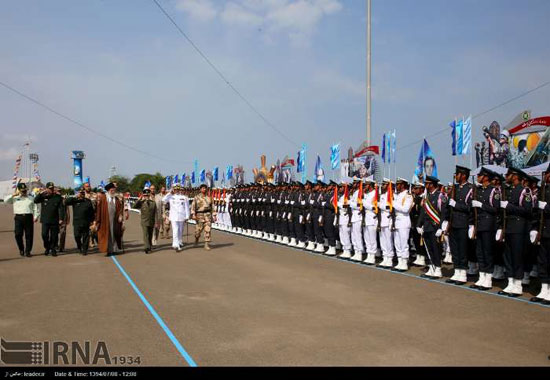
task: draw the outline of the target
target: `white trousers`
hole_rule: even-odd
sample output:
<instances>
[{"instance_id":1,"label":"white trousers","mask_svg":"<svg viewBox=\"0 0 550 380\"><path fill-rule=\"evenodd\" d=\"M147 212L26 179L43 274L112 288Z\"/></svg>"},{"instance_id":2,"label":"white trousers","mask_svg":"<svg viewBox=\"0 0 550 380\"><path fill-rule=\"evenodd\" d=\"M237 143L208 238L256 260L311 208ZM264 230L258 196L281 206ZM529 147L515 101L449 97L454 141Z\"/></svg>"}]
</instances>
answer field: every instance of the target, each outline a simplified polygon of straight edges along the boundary
<instances>
[{"instance_id":1,"label":"white trousers","mask_svg":"<svg viewBox=\"0 0 550 380\"><path fill-rule=\"evenodd\" d=\"M352 222L352 226L351 237L354 250L355 254L359 252L363 254L364 250L362 232L362 220L358 220L360 221Z\"/></svg>"},{"instance_id":2,"label":"white trousers","mask_svg":"<svg viewBox=\"0 0 550 380\"><path fill-rule=\"evenodd\" d=\"M371 226L365 226L363 229L363 236L365 244L367 254L376 254L377 250L377 228L376 224Z\"/></svg>"},{"instance_id":3,"label":"white trousers","mask_svg":"<svg viewBox=\"0 0 550 380\"><path fill-rule=\"evenodd\" d=\"M348 227L347 222L344 224L340 224L339 227L339 237L341 245L343 250L351 250L352 246L351 239L351 227Z\"/></svg>"},{"instance_id":4,"label":"white trousers","mask_svg":"<svg viewBox=\"0 0 550 380\"><path fill-rule=\"evenodd\" d=\"M380 233L380 242L382 253L384 257L389 257L393 258L394 256L393 241L392 236L392 232L389 227L382 227Z\"/></svg>"},{"instance_id":5,"label":"white trousers","mask_svg":"<svg viewBox=\"0 0 550 380\"><path fill-rule=\"evenodd\" d=\"M409 258L409 244L408 240L409 238L410 228L399 228L394 231L394 241L396 253L398 258L407 259Z\"/></svg>"},{"instance_id":6,"label":"white trousers","mask_svg":"<svg viewBox=\"0 0 550 380\"><path fill-rule=\"evenodd\" d=\"M223 214L224 216L224 223L227 227L231 227L232 226L230 216L231 215L227 212Z\"/></svg>"},{"instance_id":7,"label":"white trousers","mask_svg":"<svg viewBox=\"0 0 550 380\"><path fill-rule=\"evenodd\" d=\"M173 240L172 247L175 248L179 248L179 246L182 242L182 236L184 227L184 223L182 220L181 222L177 221L171 221L172 229Z\"/></svg>"}]
</instances>

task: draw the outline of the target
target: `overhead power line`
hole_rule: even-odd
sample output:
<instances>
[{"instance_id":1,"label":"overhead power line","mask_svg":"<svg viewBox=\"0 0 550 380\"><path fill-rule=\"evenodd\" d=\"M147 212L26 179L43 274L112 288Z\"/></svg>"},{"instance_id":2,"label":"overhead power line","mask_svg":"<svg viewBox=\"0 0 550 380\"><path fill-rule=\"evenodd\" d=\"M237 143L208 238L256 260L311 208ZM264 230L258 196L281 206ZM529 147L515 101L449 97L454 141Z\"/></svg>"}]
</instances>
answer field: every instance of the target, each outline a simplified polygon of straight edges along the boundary
<instances>
[{"instance_id":1,"label":"overhead power line","mask_svg":"<svg viewBox=\"0 0 550 380\"><path fill-rule=\"evenodd\" d=\"M160 4L157 0L152 0L166 17L175 27L178 31L204 60L216 73L229 87L263 122L277 133L288 142L296 146L300 146L290 138L265 117L231 82L227 78L188 36Z\"/></svg>"},{"instance_id":2,"label":"overhead power line","mask_svg":"<svg viewBox=\"0 0 550 380\"><path fill-rule=\"evenodd\" d=\"M532 93L545 87L550 84L550 80L540 85L521 94L507 100L499 104L484 111L479 113L472 116L472 120L484 115L501 107ZM437 136L443 133L448 132L450 127L446 127L426 136L421 139L408 143L396 149L396 151L402 150L415 145L422 142L424 138L433 137Z\"/></svg>"},{"instance_id":3,"label":"overhead power line","mask_svg":"<svg viewBox=\"0 0 550 380\"><path fill-rule=\"evenodd\" d=\"M111 137L84 124L56 110L45 104L5 83L0 81L0 85L23 98L60 117L86 130L91 133L101 137L111 142L138 153L163 161L175 163L192 163L190 162L173 160L161 157L132 146Z\"/></svg>"}]
</instances>

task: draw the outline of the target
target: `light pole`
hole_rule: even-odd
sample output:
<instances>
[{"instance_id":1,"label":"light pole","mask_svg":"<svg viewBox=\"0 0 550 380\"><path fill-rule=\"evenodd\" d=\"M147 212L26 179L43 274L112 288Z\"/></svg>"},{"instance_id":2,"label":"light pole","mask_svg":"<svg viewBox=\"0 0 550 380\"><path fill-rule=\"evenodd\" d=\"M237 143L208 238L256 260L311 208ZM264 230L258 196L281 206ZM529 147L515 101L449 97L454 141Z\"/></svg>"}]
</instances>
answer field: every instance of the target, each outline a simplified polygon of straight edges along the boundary
<instances>
[{"instance_id":1,"label":"light pole","mask_svg":"<svg viewBox=\"0 0 550 380\"><path fill-rule=\"evenodd\" d=\"M371 146L371 0L367 0L367 33L366 37L367 45L367 58L366 71L367 85L366 89L367 93L366 100L366 118L367 140L367 145Z\"/></svg>"}]
</instances>

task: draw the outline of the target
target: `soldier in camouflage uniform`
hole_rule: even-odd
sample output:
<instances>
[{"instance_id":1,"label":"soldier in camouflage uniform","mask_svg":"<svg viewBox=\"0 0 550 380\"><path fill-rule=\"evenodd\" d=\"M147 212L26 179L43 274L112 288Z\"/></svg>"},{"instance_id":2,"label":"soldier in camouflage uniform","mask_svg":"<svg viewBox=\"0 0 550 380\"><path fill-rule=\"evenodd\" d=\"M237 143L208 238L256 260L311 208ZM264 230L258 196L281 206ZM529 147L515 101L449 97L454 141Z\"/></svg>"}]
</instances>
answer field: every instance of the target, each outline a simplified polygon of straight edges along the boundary
<instances>
[{"instance_id":1,"label":"soldier in camouflage uniform","mask_svg":"<svg viewBox=\"0 0 550 380\"><path fill-rule=\"evenodd\" d=\"M203 184L200 187L200 193L194 197L191 207L191 218L197 221L195 236L195 245L197 245L202 232L204 229L205 241L205 249L210 250L209 244L211 240L211 223L216 221L216 210L215 210L212 198L206 194L207 186Z\"/></svg>"}]
</instances>

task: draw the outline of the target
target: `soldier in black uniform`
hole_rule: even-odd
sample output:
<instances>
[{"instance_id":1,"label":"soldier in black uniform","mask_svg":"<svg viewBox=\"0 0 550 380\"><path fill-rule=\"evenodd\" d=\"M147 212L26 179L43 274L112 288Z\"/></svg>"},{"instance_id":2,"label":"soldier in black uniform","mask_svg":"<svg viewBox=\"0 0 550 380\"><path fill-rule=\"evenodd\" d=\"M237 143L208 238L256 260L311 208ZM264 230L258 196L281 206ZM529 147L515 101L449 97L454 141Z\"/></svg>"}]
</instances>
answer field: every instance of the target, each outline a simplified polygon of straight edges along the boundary
<instances>
[{"instance_id":1,"label":"soldier in black uniform","mask_svg":"<svg viewBox=\"0 0 550 380\"><path fill-rule=\"evenodd\" d=\"M294 227L297 243L297 248L306 248L306 244L307 240L305 233L305 216L307 204L307 194L304 185L298 182L298 189L293 198L294 203L292 208Z\"/></svg>"},{"instance_id":2,"label":"soldier in black uniform","mask_svg":"<svg viewBox=\"0 0 550 380\"><path fill-rule=\"evenodd\" d=\"M65 207L61 195L54 193L54 186L53 182L48 182L46 185L46 190L41 192L35 197L34 202L41 205L41 216L40 220L42 224L42 237L46 255L52 254L52 256L58 256L54 246L57 244L60 224L65 220Z\"/></svg>"},{"instance_id":3,"label":"soldier in black uniform","mask_svg":"<svg viewBox=\"0 0 550 380\"><path fill-rule=\"evenodd\" d=\"M329 249L324 253L331 256L335 256L336 254L337 224L336 226L337 221L336 214L337 208L337 204L335 210L334 199L334 192L338 190L338 186L334 181L330 181L330 184L325 189L323 204L323 231L325 236L328 241ZM336 200L336 205L338 201L338 194Z\"/></svg>"},{"instance_id":4,"label":"soldier in black uniform","mask_svg":"<svg viewBox=\"0 0 550 380\"><path fill-rule=\"evenodd\" d=\"M438 184L439 180L432 176L426 176L425 182L426 190L417 224L417 231L422 235L425 248L430 264L429 271L421 276L431 278L442 278L441 267L441 250L440 239L442 235L442 221L447 220L447 199L446 195L440 192Z\"/></svg>"},{"instance_id":5,"label":"soldier in black uniform","mask_svg":"<svg viewBox=\"0 0 550 380\"><path fill-rule=\"evenodd\" d=\"M442 224L443 231L447 231L447 225L449 228L449 242L454 268L454 275L445 282L460 285L466 284L467 280L468 258L467 260L468 244L468 231L470 224L470 216L471 202L473 194L473 185L467 182L471 169L457 165L455 173L455 183L452 190L451 197L448 202L449 210L448 217Z\"/></svg>"},{"instance_id":6,"label":"soldier in black uniform","mask_svg":"<svg viewBox=\"0 0 550 380\"><path fill-rule=\"evenodd\" d=\"M541 214L537 219L537 223L533 226L538 235L539 244L537 252L538 264L538 273L541 283L541 292L531 299L532 302L540 302L546 305L550 305L550 219L550 165L543 174L543 183L541 187L541 192L537 204L537 208Z\"/></svg>"},{"instance_id":7,"label":"soldier in black uniform","mask_svg":"<svg viewBox=\"0 0 550 380\"><path fill-rule=\"evenodd\" d=\"M538 186L539 179L533 176L527 176L523 182L523 186L528 187L531 191L533 208L533 212L531 215L531 219L526 238L528 242L528 247L525 251L525 256L523 262L523 274L522 285L528 286L530 283L530 276L537 277L537 270L536 265L537 259L538 243L535 241L530 241L529 236L529 231L536 230L534 227L540 215L538 208L537 209L539 191Z\"/></svg>"},{"instance_id":8,"label":"soldier in black uniform","mask_svg":"<svg viewBox=\"0 0 550 380\"><path fill-rule=\"evenodd\" d=\"M314 201L314 194L312 188L313 182L307 181L305 185L306 195L306 203L304 212L305 226L305 234L307 242L306 249L313 251L315 248L315 237L312 218L312 214Z\"/></svg>"},{"instance_id":9,"label":"soldier in black uniform","mask_svg":"<svg viewBox=\"0 0 550 380\"><path fill-rule=\"evenodd\" d=\"M504 239L504 235L501 231L500 237L496 239L494 250L493 260L494 268L492 279L494 281L500 281L505 279L504 270L504 262L503 253L505 249ZM500 194L501 200L504 189L508 186L504 177L498 173L490 171L491 181L491 185L498 189ZM502 223L504 212L505 211L501 208L497 214L497 231L502 228Z\"/></svg>"},{"instance_id":10,"label":"soldier in black uniform","mask_svg":"<svg viewBox=\"0 0 550 380\"><path fill-rule=\"evenodd\" d=\"M323 189L325 185L322 181L317 181L315 184L313 189L314 193L313 202L311 205L312 215L311 215L314 234L315 238L314 241L316 244L314 251L320 253L324 253L324 243L325 239L324 232L324 208L323 204L325 196Z\"/></svg>"},{"instance_id":11,"label":"soldier in black uniform","mask_svg":"<svg viewBox=\"0 0 550 380\"><path fill-rule=\"evenodd\" d=\"M532 204L531 193L529 189L524 187L521 182L528 175L518 168L509 167L506 177L506 181L511 186L505 190L505 195L501 200L500 205L506 213L502 222L506 224L501 232L505 234L505 244L504 259L508 280L508 286L503 290L498 294L514 297L520 296L523 293L521 281L523 277L523 258L526 241L532 210Z\"/></svg>"},{"instance_id":12,"label":"soldier in black uniform","mask_svg":"<svg viewBox=\"0 0 550 380\"><path fill-rule=\"evenodd\" d=\"M95 213L92 201L84 196L86 195L84 187L80 187L77 197L66 197L65 204L73 207L73 227L74 235L78 250L82 255L87 255L89 245L90 233L90 227L95 218Z\"/></svg>"},{"instance_id":13,"label":"soldier in black uniform","mask_svg":"<svg viewBox=\"0 0 550 380\"><path fill-rule=\"evenodd\" d=\"M476 188L474 196L471 203L474 227L474 235L470 237L475 238L476 246L476 252L479 268L479 280L469 287L481 290L490 290L492 286L493 261L495 242L495 235L497 228L497 219L500 206L500 190L491 184L491 178L493 174L489 169L482 168L477 177L477 182L481 185Z\"/></svg>"},{"instance_id":14,"label":"soldier in black uniform","mask_svg":"<svg viewBox=\"0 0 550 380\"><path fill-rule=\"evenodd\" d=\"M423 267L426 265L424 248L421 244L421 236L418 232L415 226L417 226L418 220L422 206L422 194L424 191L424 184L418 182L413 185L412 190L413 202L413 206L410 213L411 222L411 226L414 226L411 230L411 235L413 243L415 250L415 259L412 265L417 266Z\"/></svg>"}]
</instances>

